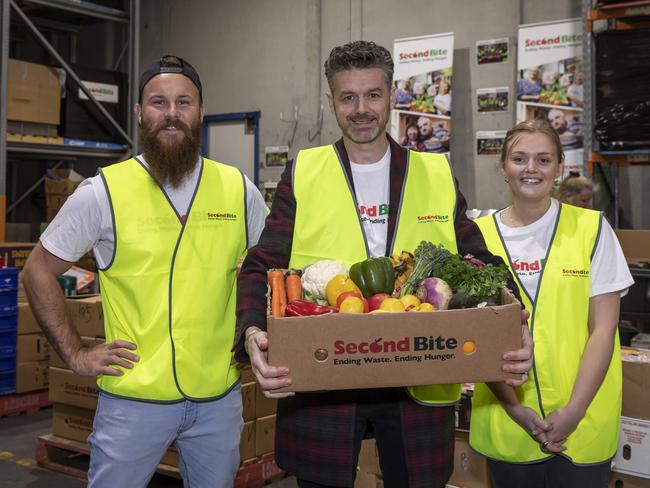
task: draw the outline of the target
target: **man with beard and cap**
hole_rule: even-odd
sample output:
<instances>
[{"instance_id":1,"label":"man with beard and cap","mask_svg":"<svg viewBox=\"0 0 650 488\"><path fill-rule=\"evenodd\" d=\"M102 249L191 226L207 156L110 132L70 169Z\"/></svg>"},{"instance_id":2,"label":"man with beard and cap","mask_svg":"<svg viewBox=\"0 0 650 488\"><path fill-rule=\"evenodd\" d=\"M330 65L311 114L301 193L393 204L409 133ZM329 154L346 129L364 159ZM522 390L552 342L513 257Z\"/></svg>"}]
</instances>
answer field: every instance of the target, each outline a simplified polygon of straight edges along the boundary
<instances>
[{"instance_id":1,"label":"man with beard and cap","mask_svg":"<svg viewBox=\"0 0 650 488\"><path fill-rule=\"evenodd\" d=\"M460 399L460 385L433 385L408 388L391 388L283 394L274 390L291 384L291 371L282 365L270 366L267 361L266 305L267 271L273 268L302 268L320 260L337 260L348 266L372 257L415 249L422 240L431 241L463 255L470 253L485 262L502 264L502 260L488 252L478 227L465 216L467 205L455 182L445 155L411 151L401 146L385 132L394 101L393 62L389 51L373 42L357 41L334 48L324 66L329 85L329 104L343 135L335 144L302 150L285 169L276 191L274 203L258 245L249 251L238 280L236 360L251 363L256 379L267 397L279 398L276 427L275 458L280 467L297 476L299 487L353 487L360 444L370 430L376 438L384 484L388 488L421 487L444 487L453 469L454 427L454 403ZM504 370L520 374L508 382L515 386L524 382L532 365L532 342L527 327L522 327L523 349L506 353ZM426 224L418 223L417 215L443 215L447 217ZM365 209L378 208L381 218L370 217ZM509 287L517 290L511 277Z\"/></svg>"},{"instance_id":2,"label":"man with beard and cap","mask_svg":"<svg viewBox=\"0 0 650 488\"><path fill-rule=\"evenodd\" d=\"M235 331L236 270L240 256L259 239L268 210L257 188L235 168L199 156L203 108L200 76L189 63L175 56L165 56L144 72L139 85L139 101L135 106L143 153L131 159L102 168L97 176L83 181L40 238L24 269L25 288L36 317L56 351L76 374L98 377L99 398L92 433L88 440L92 450L88 478L90 487L146 487L166 449L174 443L180 456L180 471L187 487L231 487L239 465L239 444L242 427L242 407L238 370L233 363L231 350ZM65 316L63 297L56 279L91 248L98 262L106 343L87 348Z\"/></svg>"}]
</instances>

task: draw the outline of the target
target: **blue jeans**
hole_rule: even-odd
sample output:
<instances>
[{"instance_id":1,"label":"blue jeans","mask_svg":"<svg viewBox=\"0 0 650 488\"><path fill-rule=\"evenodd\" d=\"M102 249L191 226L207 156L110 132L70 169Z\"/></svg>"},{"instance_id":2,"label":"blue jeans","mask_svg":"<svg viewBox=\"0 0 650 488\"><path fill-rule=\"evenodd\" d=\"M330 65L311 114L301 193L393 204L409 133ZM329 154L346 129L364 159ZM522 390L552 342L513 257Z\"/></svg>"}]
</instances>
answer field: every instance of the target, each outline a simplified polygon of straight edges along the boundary
<instances>
[{"instance_id":1,"label":"blue jeans","mask_svg":"<svg viewBox=\"0 0 650 488\"><path fill-rule=\"evenodd\" d=\"M232 487L240 463L239 446L243 424L240 386L236 385L227 395L217 400L206 402L183 401L171 404L157 404L119 398L105 393L100 394L92 432L88 439L91 449L88 486L94 488L134 488L145 487L153 475L160 460L170 445L174 443L179 454L179 467L185 488L221 488Z\"/></svg>"}]
</instances>

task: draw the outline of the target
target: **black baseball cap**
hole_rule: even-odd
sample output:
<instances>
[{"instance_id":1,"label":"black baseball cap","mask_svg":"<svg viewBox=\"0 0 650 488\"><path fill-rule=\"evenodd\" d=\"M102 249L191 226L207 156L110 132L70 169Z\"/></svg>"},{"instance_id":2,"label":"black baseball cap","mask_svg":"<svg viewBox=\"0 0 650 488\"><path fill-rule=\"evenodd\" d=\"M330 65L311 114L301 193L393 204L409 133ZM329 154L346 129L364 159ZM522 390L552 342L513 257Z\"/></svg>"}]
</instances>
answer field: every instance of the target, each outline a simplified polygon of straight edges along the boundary
<instances>
[{"instance_id":1,"label":"black baseball cap","mask_svg":"<svg viewBox=\"0 0 650 488\"><path fill-rule=\"evenodd\" d=\"M142 96L145 85L154 77L159 74L168 73L175 73L184 75L192 81L197 88L199 93L200 101L202 104L202 85L198 73L192 65L188 62L179 57L171 55L164 55L160 59L154 63L141 75L139 85L139 94L138 103L142 104Z\"/></svg>"}]
</instances>

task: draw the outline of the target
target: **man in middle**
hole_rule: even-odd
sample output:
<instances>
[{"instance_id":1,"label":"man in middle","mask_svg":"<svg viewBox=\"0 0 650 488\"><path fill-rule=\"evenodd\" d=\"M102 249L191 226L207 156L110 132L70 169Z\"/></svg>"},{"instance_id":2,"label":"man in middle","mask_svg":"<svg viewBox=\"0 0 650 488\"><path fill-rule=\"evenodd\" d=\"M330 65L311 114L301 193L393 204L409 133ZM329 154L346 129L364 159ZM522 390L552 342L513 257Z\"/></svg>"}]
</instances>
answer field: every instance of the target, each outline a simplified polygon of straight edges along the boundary
<instances>
[{"instance_id":1,"label":"man in middle","mask_svg":"<svg viewBox=\"0 0 650 488\"><path fill-rule=\"evenodd\" d=\"M392 79L393 63L389 51L369 41L356 41L334 49L324 67L330 88L329 102L343 136L334 144L300 151L294 162L288 165L277 188L273 206L258 245L250 251L242 267L238 285L238 328L235 346L236 360L251 363L258 382L268 397L282 398L278 406L275 452L277 465L297 476L299 487L352 487L360 444L367 431L375 432L385 487L444 487L453 469L454 423L454 403L460 398L460 385L435 385L406 388L386 388L299 394L276 393L272 390L291 384L288 368L269 366L266 361L266 275L269 268L303 267L321 259L335 259L349 265L373 256L383 256L414 249L423 239L442 245L454 252L470 253L486 262L502 263L487 251L478 228L465 217L466 203L456 185L445 155L412 152L398 145L385 131L393 101ZM525 375L532 365L530 336L524 333L525 348L507 354L512 361L503 369ZM362 219L360 208L388 206L388 219ZM417 219L426 215L438 215L438 219Z\"/></svg>"}]
</instances>

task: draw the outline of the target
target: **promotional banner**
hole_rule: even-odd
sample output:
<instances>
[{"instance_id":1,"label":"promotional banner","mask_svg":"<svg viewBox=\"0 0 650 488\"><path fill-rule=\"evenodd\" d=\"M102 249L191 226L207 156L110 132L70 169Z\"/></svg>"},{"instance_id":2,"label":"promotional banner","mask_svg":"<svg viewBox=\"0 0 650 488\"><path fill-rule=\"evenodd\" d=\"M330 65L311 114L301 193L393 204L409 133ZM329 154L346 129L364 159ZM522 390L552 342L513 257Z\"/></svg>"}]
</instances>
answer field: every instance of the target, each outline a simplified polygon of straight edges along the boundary
<instances>
[{"instance_id":1,"label":"promotional banner","mask_svg":"<svg viewBox=\"0 0 650 488\"><path fill-rule=\"evenodd\" d=\"M452 87L452 66L454 37L453 33L442 34L395 40L393 57L395 65L394 74L394 82L396 90L396 104L391 116L391 135L404 146L417 151L443 153L449 151L451 133Z\"/></svg>"},{"instance_id":2,"label":"promotional banner","mask_svg":"<svg viewBox=\"0 0 650 488\"><path fill-rule=\"evenodd\" d=\"M565 156L565 176L570 171L583 172L583 86L582 23L579 19L557 22L519 26L517 100L517 121L546 118L559 134Z\"/></svg>"}]
</instances>

